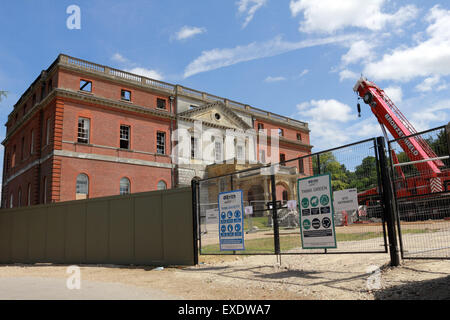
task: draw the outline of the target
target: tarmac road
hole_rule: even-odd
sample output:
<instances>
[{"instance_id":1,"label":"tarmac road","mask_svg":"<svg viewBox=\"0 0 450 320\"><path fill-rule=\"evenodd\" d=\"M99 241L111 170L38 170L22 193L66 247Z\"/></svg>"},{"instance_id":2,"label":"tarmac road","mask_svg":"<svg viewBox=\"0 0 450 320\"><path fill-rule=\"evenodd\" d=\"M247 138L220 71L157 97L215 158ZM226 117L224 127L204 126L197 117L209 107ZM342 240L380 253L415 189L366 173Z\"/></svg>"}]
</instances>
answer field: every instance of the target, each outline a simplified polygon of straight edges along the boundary
<instances>
[{"instance_id":1,"label":"tarmac road","mask_svg":"<svg viewBox=\"0 0 450 320\"><path fill-rule=\"evenodd\" d=\"M142 288L129 285L82 280L80 289L68 289L66 285L66 279L59 278L23 277L18 278L0 278L0 300L174 300L182 298L166 293L156 289Z\"/></svg>"}]
</instances>

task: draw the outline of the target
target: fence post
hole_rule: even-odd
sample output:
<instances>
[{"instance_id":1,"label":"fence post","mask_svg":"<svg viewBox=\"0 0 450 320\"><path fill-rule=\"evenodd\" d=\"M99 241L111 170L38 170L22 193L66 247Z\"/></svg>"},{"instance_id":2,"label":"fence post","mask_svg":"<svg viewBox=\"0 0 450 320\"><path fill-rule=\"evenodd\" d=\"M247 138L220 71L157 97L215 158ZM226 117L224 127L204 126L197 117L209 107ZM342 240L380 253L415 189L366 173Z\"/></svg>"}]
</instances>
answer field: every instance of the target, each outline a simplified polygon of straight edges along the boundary
<instances>
[{"instance_id":1,"label":"fence post","mask_svg":"<svg viewBox=\"0 0 450 320\"><path fill-rule=\"evenodd\" d=\"M192 201L192 205L193 227L193 243L194 253L193 251L194 257L194 265L198 265L198 225L197 221L199 214L198 216L197 195L197 188L199 184L198 183L194 178L191 182Z\"/></svg>"},{"instance_id":2,"label":"fence post","mask_svg":"<svg viewBox=\"0 0 450 320\"><path fill-rule=\"evenodd\" d=\"M391 183L389 173L389 169L387 159L386 157L385 142L383 137L377 137L377 144L378 152L380 163L380 169L382 184L382 193L384 206L384 210L385 220L387 224L389 244L389 249L391 261L391 266L398 266L400 262L398 246L396 229L395 222L396 221L394 208L393 197L394 197Z\"/></svg>"},{"instance_id":3,"label":"fence post","mask_svg":"<svg viewBox=\"0 0 450 320\"><path fill-rule=\"evenodd\" d=\"M279 229L277 213L277 207L276 186L275 175L273 172L271 175L272 202L272 216L274 232L274 244L275 254L279 255L280 253Z\"/></svg>"}]
</instances>

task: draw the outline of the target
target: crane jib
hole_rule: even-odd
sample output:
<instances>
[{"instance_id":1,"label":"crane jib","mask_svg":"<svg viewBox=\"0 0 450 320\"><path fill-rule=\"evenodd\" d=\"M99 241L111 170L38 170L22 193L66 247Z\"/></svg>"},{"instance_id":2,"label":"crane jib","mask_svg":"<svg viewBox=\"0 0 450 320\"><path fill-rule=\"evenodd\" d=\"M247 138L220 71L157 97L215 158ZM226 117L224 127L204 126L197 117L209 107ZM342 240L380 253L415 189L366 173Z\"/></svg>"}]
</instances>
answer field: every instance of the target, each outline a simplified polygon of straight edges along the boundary
<instances>
[{"instance_id":1,"label":"crane jib","mask_svg":"<svg viewBox=\"0 0 450 320\"><path fill-rule=\"evenodd\" d=\"M391 125L397 133L398 134L400 138L406 136L403 131L399 128L395 122L389 114L385 114L385 117L386 119ZM418 156L419 154L418 150L417 150L409 140L410 139L405 139L404 143L406 145L413 155Z\"/></svg>"}]
</instances>

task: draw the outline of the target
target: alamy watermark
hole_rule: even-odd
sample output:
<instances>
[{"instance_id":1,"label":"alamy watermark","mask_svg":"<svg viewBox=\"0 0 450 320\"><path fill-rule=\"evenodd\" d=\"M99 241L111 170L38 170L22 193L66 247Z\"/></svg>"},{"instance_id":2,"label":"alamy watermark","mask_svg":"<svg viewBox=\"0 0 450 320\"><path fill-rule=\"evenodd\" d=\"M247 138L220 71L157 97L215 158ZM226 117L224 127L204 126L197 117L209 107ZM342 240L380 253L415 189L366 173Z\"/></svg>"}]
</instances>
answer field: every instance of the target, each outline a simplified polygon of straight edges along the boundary
<instances>
[{"instance_id":1,"label":"alamy watermark","mask_svg":"<svg viewBox=\"0 0 450 320\"><path fill-rule=\"evenodd\" d=\"M372 274L367 278L366 282L366 286L368 290L378 290L382 288L381 283L381 271L379 267L375 265L372 265L368 267L367 266L366 273Z\"/></svg>"},{"instance_id":2,"label":"alamy watermark","mask_svg":"<svg viewBox=\"0 0 450 320\"><path fill-rule=\"evenodd\" d=\"M72 30L77 29L77 30L81 29L81 10L79 6L75 5L71 5L67 7L66 12L69 16L66 21L66 25L69 30Z\"/></svg>"},{"instance_id":3,"label":"alamy watermark","mask_svg":"<svg viewBox=\"0 0 450 320\"><path fill-rule=\"evenodd\" d=\"M66 287L70 290L80 290L81 288L81 271L79 266L74 265L67 267L66 272L68 274L70 274L66 282Z\"/></svg>"}]
</instances>

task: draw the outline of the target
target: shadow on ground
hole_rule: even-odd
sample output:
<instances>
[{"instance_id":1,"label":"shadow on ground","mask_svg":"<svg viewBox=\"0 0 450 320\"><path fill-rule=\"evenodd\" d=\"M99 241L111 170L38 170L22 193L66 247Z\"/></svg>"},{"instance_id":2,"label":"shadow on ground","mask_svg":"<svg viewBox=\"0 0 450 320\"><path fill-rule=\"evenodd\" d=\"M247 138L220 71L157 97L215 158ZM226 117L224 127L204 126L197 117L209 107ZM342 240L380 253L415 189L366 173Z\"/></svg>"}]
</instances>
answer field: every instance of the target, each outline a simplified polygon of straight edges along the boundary
<instances>
[{"instance_id":1,"label":"shadow on ground","mask_svg":"<svg viewBox=\"0 0 450 320\"><path fill-rule=\"evenodd\" d=\"M391 299L398 300L450 300L450 276L448 276L429 280L412 282L405 284L391 287L374 292L374 298L377 300L387 300Z\"/></svg>"}]
</instances>

